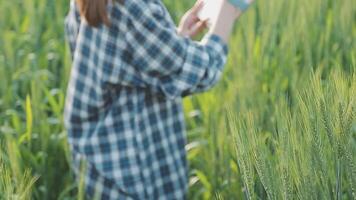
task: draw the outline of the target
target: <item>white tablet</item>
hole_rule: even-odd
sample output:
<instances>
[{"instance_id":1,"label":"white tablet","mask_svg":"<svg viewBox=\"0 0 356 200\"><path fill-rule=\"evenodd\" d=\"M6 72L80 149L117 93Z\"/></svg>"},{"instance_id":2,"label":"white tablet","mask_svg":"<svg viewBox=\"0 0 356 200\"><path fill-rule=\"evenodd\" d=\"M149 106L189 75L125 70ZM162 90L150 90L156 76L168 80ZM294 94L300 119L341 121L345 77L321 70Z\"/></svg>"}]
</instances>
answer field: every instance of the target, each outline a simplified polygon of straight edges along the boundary
<instances>
[{"instance_id":1,"label":"white tablet","mask_svg":"<svg viewBox=\"0 0 356 200\"><path fill-rule=\"evenodd\" d=\"M204 4L202 9L201 10L198 14L199 19L203 21L207 20L211 21L215 20L218 16L220 9L224 0L204 0Z\"/></svg>"},{"instance_id":2,"label":"white tablet","mask_svg":"<svg viewBox=\"0 0 356 200\"><path fill-rule=\"evenodd\" d=\"M208 23L215 21L219 14L219 12L223 2L227 0L203 0L204 2L203 8L202 9L198 14L199 19L203 21L208 20ZM228 1L242 12L246 11L247 9L251 4L254 0L230 0Z\"/></svg>"}]
</instances>

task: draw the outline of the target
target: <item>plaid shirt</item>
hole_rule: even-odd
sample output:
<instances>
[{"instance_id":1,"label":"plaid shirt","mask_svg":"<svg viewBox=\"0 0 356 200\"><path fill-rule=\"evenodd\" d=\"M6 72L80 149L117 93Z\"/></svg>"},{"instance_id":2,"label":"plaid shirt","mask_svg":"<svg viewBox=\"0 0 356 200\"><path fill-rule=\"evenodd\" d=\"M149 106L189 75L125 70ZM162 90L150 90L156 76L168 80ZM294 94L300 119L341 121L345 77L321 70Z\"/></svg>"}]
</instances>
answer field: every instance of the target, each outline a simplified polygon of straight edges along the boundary
<instances>
[{"instance_id":1,"label":"plaid shirt","mask_svg":"<svg viewBox=\"0 0 356 200\"><path fill-rule=\"evenodd\" d=\"M92 197L96 195L101 199L184 199L187 191L188 173L185 147L186 141L184 117L182 106L182 98L191 94L206 91L218 81L225 63L228 49L225 43L216 35L206 35L200 43L178 35L173 20L160 0L126 0L124 4L117 3L107 5L112 26L108 27L103 25L98 28L92 28L85 21L80 19L76 5L72 0L71 7L65 21L65 30L72 54L73 60L70 79L68 87L64 119L73 160L72 166L78 176L81 161L85 161L86 169L84 173L86 193Z\"/></svg>"}]
</instances>

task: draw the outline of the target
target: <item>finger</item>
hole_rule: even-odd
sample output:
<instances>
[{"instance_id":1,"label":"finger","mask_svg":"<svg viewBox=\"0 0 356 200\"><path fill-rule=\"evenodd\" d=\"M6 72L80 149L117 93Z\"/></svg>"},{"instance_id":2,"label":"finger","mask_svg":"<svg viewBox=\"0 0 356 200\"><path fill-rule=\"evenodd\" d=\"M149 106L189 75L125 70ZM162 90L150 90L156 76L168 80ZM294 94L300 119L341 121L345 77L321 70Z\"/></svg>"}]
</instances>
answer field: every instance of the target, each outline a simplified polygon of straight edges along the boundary
<instances>
[{"instance_id":1,"label":"finger","mask_svg":"<svg viewBox=\"0 0 356 200\"><path fill-rule=\"evenodd\" d=\"M198 0L195 5L191 8L191 13L196 15L202 8L204 5L204 1L202 0Z\"/></svg>"},{"instance_id":2,"label":"finger","mask_svg":"<svg viewBox=\"0 0 356 200\"><path fill-rule=\"evenodd\" d=\"M206 26L207 21L200 21L197 23L193 25L195 26L191 26L193 27L189 30L189 35L192 37L198 34L203 31L203 30L207 28L207 24Z\"/></svg>"},{"instance_id":3,"label":"finger","mask_svg":"<svg viewBox=\"0 0 356 200\"><path fill-rule=\"evenodd\" d=\"M194 6L198 6L198 4L202 3L204 0L197 0L194 5Z\"/></svg>"},{"instance_id":4,"label":"finger","mask_svg":"<svg viewBox=\"0 0 356 200\"><path fill-rule=\"evenodd\" d=\"M196 23L200 21L200 19L195 15L191 15L189 19L187 21L187 25L190 30Z\"/></svg>"}]
</instances>

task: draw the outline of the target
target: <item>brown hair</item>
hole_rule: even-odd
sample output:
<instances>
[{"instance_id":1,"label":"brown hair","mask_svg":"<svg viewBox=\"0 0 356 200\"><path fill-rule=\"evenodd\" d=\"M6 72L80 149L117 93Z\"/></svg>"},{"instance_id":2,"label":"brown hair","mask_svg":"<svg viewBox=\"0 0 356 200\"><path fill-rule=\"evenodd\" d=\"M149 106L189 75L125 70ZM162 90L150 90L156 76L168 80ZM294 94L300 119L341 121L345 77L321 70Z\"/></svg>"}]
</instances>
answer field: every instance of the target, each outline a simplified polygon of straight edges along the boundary
<instances>
[{"instance_id":1,"label":"brown hair","mask_svg":"<svg viewBox=\"0 0 356 200\"><path fill-rule=\"evenodd\" d=\"M107 5L109 0L76 0L79 7L80 15L86 19L90 26L97 27L102 23L108 26L110 26L110 22L109 17L107 11ZM122 5L123 1L124 0L118 0Z\"/></svg>"}]
</instances>

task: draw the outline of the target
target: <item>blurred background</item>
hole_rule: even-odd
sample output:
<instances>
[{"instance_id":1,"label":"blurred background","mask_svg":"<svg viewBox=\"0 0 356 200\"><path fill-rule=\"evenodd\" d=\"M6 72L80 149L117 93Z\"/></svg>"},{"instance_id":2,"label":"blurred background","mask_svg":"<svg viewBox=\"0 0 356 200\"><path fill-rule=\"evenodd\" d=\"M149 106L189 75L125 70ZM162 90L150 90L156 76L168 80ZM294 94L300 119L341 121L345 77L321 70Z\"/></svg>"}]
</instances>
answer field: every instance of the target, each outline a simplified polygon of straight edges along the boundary
<instances>
[{"instance_id":1,"label":"blurred background","mask_svg":"<svg viewBox=\"0 0 356 200\"><path fill-rule=\"evenodd\" d=\"M353 0L259 0L240 18L236 25L233 36L229 44L229 57L222 80L209 92L186 98L184 102L189 141L186 145L190 166L189 199L356 199L356 130L355 113L356 79L355 73L356 55L355 41L356 35L356 6ZM69 48L64 37L64 17L68 11L69 1L39 0L0 0L0 199L83 199L82 183L76 183L69 167L69 156L62 116L66 89L71 64ZM176 21L195 3L191 0L163 1Z\"/></svg>"}]
</instances>

